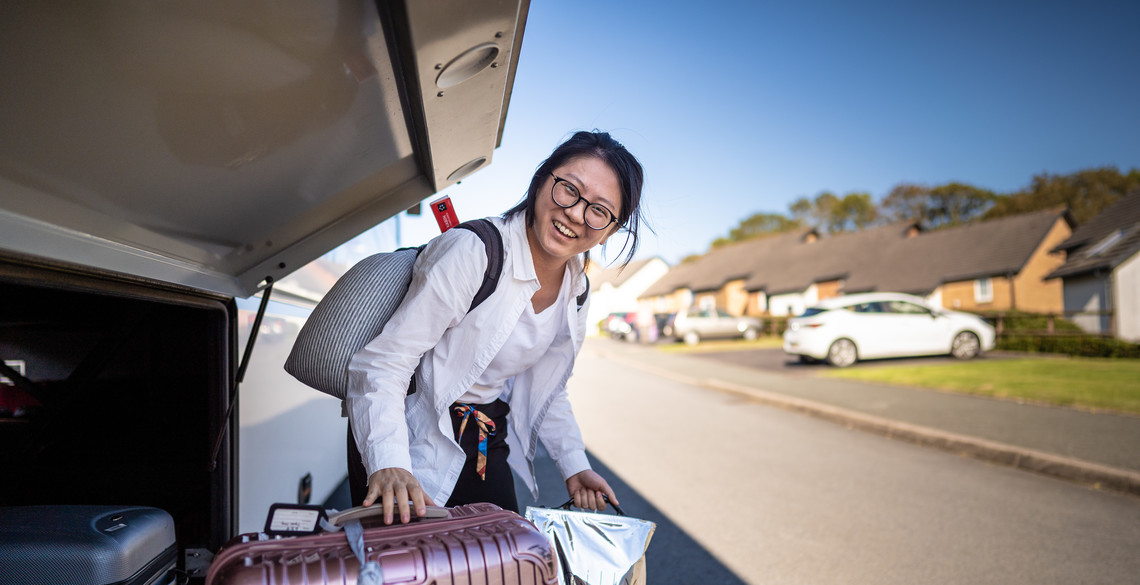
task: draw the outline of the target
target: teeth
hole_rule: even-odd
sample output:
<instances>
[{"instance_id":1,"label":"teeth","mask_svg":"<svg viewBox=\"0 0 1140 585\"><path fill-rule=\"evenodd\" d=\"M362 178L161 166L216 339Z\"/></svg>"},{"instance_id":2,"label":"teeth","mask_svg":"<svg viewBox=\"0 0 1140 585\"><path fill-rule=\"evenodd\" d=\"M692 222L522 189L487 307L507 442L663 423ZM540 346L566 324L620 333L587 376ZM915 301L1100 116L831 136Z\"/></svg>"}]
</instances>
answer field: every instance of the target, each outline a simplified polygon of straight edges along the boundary
<instances>
[{"instance_id":1,"label":"teeth","mask_svg":"<svg viewBox=\"0 0 1140 585\"><path fill-rule=\"evenodd\" d=\"M563 224L557 221L553 221L553 224L559 232L568 237L574 238L578 237L577 235Z\"/></svg>"}]
</instances>

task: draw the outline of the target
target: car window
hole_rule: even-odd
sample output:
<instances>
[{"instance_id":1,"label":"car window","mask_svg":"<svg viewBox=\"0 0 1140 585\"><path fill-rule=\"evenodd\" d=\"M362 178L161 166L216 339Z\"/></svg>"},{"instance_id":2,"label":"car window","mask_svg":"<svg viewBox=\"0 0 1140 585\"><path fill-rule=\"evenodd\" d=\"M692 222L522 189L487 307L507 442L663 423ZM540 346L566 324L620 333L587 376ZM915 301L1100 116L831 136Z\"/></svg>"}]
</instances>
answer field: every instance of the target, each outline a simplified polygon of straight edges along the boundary
<instances>
[{"instance_id":1,"label":"car window","mask_svg":"<svg viewBox=\"0 0 1140 585\"><path fill-rule=\"evenodd\" d=\"M717 313L717 317L722 318L733 318L733 316L725 311L721 310L717 310L716 313Z\"/></svg>"},{"instance_id":2,"label":"car window","mask_svg":"<svg viewBox=\"0 0 1140 585\"><path fill-rule=\"evenodd\" d=\"M885 311L881 303L875 302L867 302L865 303L859 303L851 306L850 310L857 313L881 313Z\"/></svg>"},{"instance_id":3,"label":"car window","mask_svg":"<svg viewBox=\"0 0 1140 585\"><path fill-rule=\"evenodd\" d=\"M886 303L887 307L886 312L902 314L928 314L929 311L918 305L903 301L890 301Z\"/></svg>"},{"instance_id":4,"label":"car window","mask_svg":"<svg viewBox=\"0 0 1140 585\"><path fill-rule=\"evenodd\" d=\"M805 310L800 316L803 317L808 317L823 313L829 309L818 307L812 307Z\"/></svg>"}]
</instances>

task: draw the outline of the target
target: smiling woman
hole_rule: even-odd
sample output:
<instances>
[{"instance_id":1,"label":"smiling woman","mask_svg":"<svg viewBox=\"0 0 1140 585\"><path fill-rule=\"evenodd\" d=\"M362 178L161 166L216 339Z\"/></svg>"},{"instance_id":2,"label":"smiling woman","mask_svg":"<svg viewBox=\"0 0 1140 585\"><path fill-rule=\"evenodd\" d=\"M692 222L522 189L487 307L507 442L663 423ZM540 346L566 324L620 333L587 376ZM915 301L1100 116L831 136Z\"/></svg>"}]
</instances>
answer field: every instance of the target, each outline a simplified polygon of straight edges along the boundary
<instances>
[{"instance_id":1,"label":"smiling woman","mask_svg":"<svg viewBox=\"0 0 1140 585\"><path fill-rule=\"evenodd\" d=\"M386 523L426 514L426 505L489 502L518 511L512 468L538 498L532 467L537 440L541 439L558 467L569 493L579 508L604 509L605 499L620 504L606 480L592 470L564 387L585 335L587 288L584 268L588 251L622 229L629 231L629 260L636 249L643 170L638 160L604 132L578 132L554 151L536 170L525 199L500 218L487 218L502 234L504 262L493 293L474 309L470 303L489 265L483 247L472 233L454 229L428 243L417 257L407 294L378 337L353 356L349 364L348 408L350 413L349 467L355 505L381 503ZM407 395L413 377L416 391Z\"/></svg>"}]
</instances>

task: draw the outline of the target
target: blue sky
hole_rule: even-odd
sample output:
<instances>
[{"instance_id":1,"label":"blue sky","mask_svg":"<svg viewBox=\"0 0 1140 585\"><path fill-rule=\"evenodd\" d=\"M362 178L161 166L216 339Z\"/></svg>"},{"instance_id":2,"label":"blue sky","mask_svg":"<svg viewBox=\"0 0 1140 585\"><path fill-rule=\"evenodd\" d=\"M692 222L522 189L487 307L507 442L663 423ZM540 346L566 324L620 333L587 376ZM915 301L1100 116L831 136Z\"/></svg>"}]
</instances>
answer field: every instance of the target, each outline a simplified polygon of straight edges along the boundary
<instances>
[{"instance_id":1,"label":"blue sky","mask_svg":"<svg viewBox=\"0 0 1140 585\"><path fill-rule=\"evenodd\" d=\"M657 235L644 232L638 258L660 256L673 264L688 254L706 252L709 243L755 212L785 213L794 199L821 193L869 192L877 201L899 182L937 184L956 180L1005 193L1026 186L1038 172L1067 173L1096 166L1140 167L1140 2L818 2L649 2L536 0L531 6L503 140L490 165L448 190L462 220L501 213L520 199L536 166L574 130L597 128L611 132L640 159L646 170L644 210ZM402 217L403 245L419 244L438 233L432 217ZM617 259L623 237L612 239L603 259Z\"/></svg>"}]
</instances>

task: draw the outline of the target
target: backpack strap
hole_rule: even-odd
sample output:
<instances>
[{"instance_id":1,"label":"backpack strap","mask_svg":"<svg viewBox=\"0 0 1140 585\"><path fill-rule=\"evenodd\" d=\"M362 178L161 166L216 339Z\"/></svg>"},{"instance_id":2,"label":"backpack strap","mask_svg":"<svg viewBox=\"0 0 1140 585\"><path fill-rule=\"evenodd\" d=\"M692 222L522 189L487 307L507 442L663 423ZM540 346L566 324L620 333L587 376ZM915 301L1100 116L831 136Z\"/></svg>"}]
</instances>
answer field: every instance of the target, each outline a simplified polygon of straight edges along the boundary
<instances>
[{"instance_id":1,"label":"backpack strap","mask_svg":"<svg viewBox=\"0 0 1140 585\"><path fill-rule=\"evenodd\" d=\"M588 277L584 274L583 274L586 284L585 290L576 298L577 306L577 310L581 310L584 304L587 299L590 289L590 283Z\"/></svg>"},{"instance_id":2,"label":"backpack strap","mask_svg":"<svg viewBox=\"0 0 1140 585\"><path fill-rule=\"evenodd\" d=\"M472 311L491 295L496 289L498 280L502 272L504 261L504 254L502 236L498 229L487 219L477 219L459 224L455 227L466 229L473 232L483 241L487 256L487 268L484 274L482 285L475 294L468 311Z\"/></svg>"}]
</instances>

